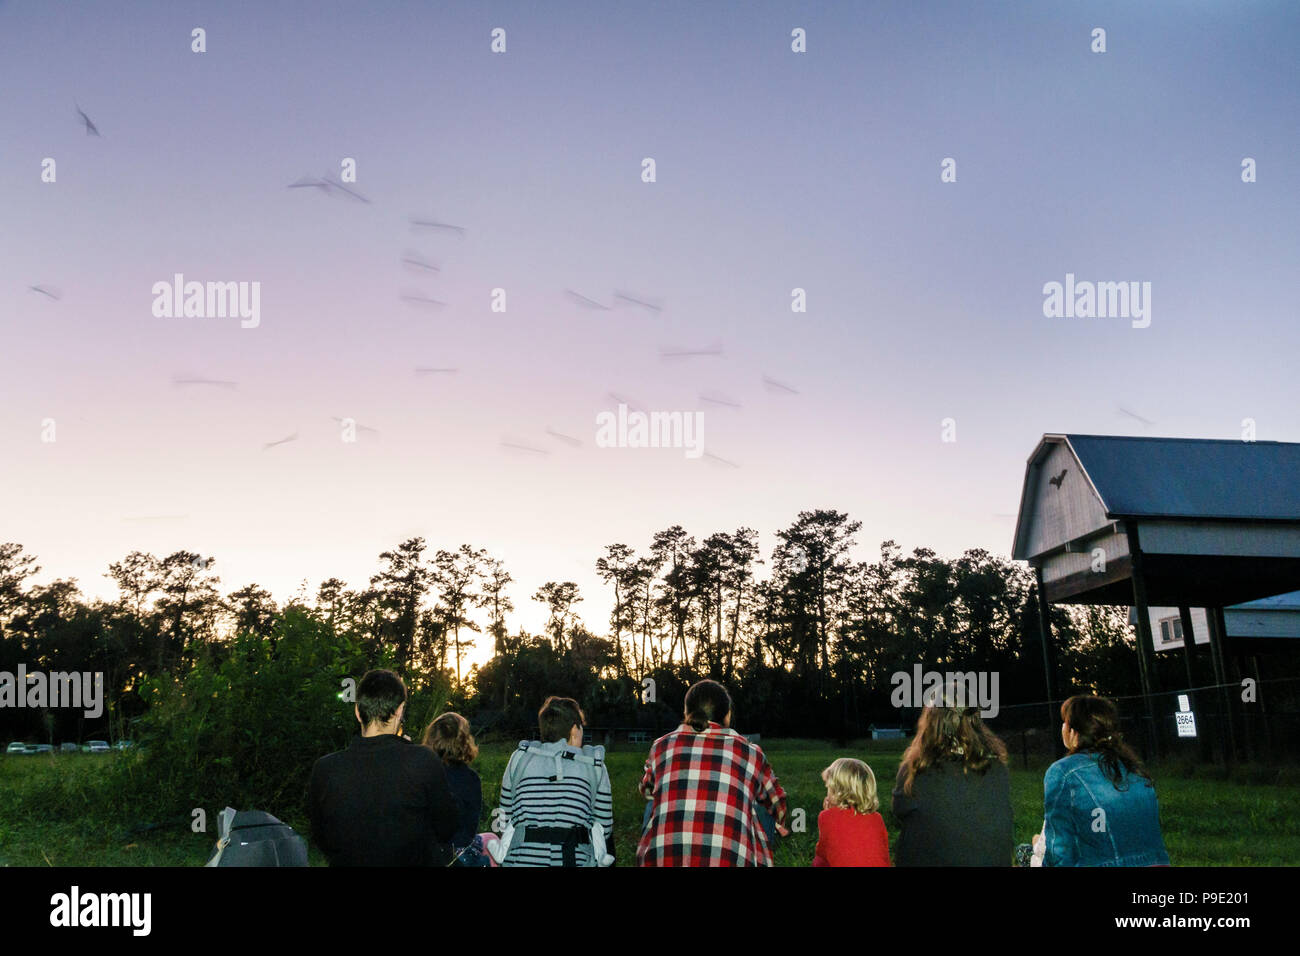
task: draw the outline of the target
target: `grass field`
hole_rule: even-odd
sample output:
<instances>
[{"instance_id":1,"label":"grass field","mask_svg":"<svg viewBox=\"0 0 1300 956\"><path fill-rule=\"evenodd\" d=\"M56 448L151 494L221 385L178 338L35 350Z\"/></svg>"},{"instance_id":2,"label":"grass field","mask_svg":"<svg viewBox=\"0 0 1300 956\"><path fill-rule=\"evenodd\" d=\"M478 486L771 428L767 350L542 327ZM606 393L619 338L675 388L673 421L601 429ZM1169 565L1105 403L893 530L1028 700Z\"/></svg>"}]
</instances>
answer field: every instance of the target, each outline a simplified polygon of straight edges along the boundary
<instances>
[{"instance_id":1,"label":"grass field","mask_svg":"<svg viewBox=\"0 0 1300 956\"><path fill-rule=\"evenodd\" d=\"M0 757L0 865L20 866L145 865L187 866L203 864L214 846L217 806L206 807L210 832L194 834L187 823L141 832L133 826L148 818L148 808L141 808L141 820L106 820L95 810L94 780L117 755L71 754L35 757ZM1155 770L1164 838L1174 865L1296 865L1300 860L1300 779L1294 771L1241 766L1225 774L1210 767L1168 767ZM876 773L882 789L882 812L893 843L898 831L889 808L888 792L897 769L902 742L860 743L841 751L822 741L766 740L763 748L788 795L791 809L804 809L807 828L780 842L775 856L780 866L810 866L816 842L816 819L825 793L819 772L839 755L865 758ZM620 866L633 863L644 803L636 790L646 749L626 747L608 753L615 805L615 846ZM1041 825L1043 761L1025 766L1015 758L1010 767L1016 841L1028 842ZM513 745L484 745L475 766L484 781L484 830L497 798L500 779ZM76 819L51 819L22 798L52 786L64 791L63 805L85 806ZM307 821L276 813L305 835ZM313 848L312 863L324 863Z\"/></svg>"}]
</instances>

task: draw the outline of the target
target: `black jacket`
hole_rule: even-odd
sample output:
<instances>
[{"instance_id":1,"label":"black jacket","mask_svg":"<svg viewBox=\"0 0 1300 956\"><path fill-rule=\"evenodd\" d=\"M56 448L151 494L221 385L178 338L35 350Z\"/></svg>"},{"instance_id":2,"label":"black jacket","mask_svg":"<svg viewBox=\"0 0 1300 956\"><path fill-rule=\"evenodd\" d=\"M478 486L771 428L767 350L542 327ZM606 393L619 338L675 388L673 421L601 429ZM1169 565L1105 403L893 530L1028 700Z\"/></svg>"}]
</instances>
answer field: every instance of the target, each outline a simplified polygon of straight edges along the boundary
<instances>
[{"instance_id":1,"label":"black jacket","mask_svg":"<svg viewBox=\"0 0 1300 956\"><path fill-rule=\"evenodd\" d=\"M904 794L905 766L901 766L893 793L892 807L900 829L894 852L895 866L1010 866L1013 858L1013 812L1010 797L1009 774L1006 765L997 760L983 773L964 773L961 759L940 761L915 776L912 796Z\"/></svg>"},{"instance_id":2,"label":"black jacket","mask_svg":"<svg viewBox=\"0 0 1300 956\"><path fill-rule=\"evenodd\" d=\"M370 737L354 737L348 749L320 758L313 767L309 787L309 809L313 839L334 866L441 866L451 861L449 841L457 826L458 808L448 784L442 760L430 750L393 734Z\"/></svg>"}]
</instances>

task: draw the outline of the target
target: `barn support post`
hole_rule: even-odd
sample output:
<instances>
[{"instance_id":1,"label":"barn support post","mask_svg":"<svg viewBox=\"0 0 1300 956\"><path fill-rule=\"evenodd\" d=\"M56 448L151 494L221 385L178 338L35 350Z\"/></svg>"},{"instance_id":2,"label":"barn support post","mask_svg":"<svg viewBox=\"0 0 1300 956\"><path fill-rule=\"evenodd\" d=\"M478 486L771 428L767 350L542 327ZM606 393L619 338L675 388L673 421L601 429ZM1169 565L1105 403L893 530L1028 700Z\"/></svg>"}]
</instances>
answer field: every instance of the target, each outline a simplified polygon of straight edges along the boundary
<instances>
[{"instance_id":1,"label":"barn support post","mask_svg":"<svg viewBox=\"0 0 1300 956\"><path fill-rule=\"evenodd\" d=\"M1151 760L1159 758L1160 749L1152 697L1157 690L1154 660L1154 647L1142 558L1136 526L1129 523L1127 530L1131 563L1131 575L1137 619L1137 635L1139 671L1142 684L1146 730Z\"/></svg>"},{"instance_id":2,"label":"barn support post","mask_svg":"<svg viewBox=\"0 0 1300 956\"><path fill-rule=\"evenodd\" d=\"M1228 692L1226 667L1224 657L1223 645L1226 628L1223 607L1207 608L1207 617L1210 623L1209 631L1211 648L1211 657L1214 668L1215 681L1219 688L1218 695L1225 761L1230 764L1236 761L1235 745L1230 696Z\"/></svg>"},{"instance_id":3,"label":"barn support post","mask_svg":"<svg viewBox=\"0 0 1300 956\"><path fill-rule=\"evenodd\" d=\"M1196 686L1194 675L1195 634L1190 607L1180 606L1179 611L1183 634L1183 656L1186 670L1189 705L1194 713L1197 709L1196 696L1192 689ZM1202 759L1207 759L1209 755L1208 743L1203 733L1199 735L1199 748Z\"/></svg>"},{"instance_id":4,"label":"barn support post","mask_svg":"<svg viewBox=\"0 0 1300 956\"><path fill-rule=\"evenodd\" d=\"M1050 604L1046 595L1041 567L1035 567L1035 574L1037 599L1047 704L1047 727L1049 734L1049 739L1053 741L1053 751L1057 758L1064 755L1064 743L1055 732L1058 716L1056 705L1057 692L1055 658L1050 619Z\"/></svg>"}]
</instances>

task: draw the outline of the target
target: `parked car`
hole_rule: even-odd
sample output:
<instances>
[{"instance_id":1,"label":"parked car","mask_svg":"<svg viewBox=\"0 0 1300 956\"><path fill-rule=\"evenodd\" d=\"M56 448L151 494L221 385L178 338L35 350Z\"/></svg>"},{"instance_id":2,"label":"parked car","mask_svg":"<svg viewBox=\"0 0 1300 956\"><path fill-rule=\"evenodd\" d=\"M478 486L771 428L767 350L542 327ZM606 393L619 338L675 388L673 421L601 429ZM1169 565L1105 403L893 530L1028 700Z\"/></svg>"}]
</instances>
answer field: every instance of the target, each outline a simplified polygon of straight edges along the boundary
<instances>
[{"instance_id":1,"label":"parked car","mask_svg":"<svg viewBox=\"0 0 1300 956\"><path fill-rule=\"evenodd\" d=\"M107 753L111 752L111 748L107 742L102 740L90 740L83 747L83 752L96 753Z\"/></svg>"},{"instance_id":2,"label":"parked car","mask_svg":"<svg viewBox=\"0 0 1300 956\"><path fill-rule=\"evenodd\" d=\"M53 746L48 744L39 744L28 747L28 753L35 754L53 754L54 750Z\"/></svg>"},{"instance_id":3,"label":"parked car","mask_svg":"<svg viewBox=\"0 0 1300 956\"><path fill-rule=\"evenodd\" d=\"M59 752L64 753L77 753L80 749L77 744L69 742L63 742L59 748Z\"/></svg>"},{"instance_id":4,"label":"parked car","mask_svg":"<svg viewBox=\"0 0 1300 956\"><path fill-rule=\"evenodd\" d=\"M121 752L135 747L134 741L124 739L120 739L114 744L114 748Z\"/></svg>"},{"instance_id":5,"label":"parked car","mask_svg":"<svg viewBox=\"0 0 1300 956\"><path fill-rule=\"evenodd\" d=\"M6 749L6 755L26 755L27 751L27 745L22 742L11 742Z\"/></svg>"}]
</instances>

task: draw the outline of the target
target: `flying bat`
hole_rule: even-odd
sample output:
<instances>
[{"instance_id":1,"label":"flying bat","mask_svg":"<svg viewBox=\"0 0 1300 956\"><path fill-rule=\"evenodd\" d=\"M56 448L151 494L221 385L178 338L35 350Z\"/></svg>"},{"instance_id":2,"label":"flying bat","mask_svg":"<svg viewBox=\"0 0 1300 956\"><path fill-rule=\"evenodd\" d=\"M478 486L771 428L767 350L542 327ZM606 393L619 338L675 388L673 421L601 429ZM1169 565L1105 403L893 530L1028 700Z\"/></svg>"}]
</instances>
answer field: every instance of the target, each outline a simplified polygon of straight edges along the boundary
<instances>
[{"instance_id":1,"label":"flying bat","mask_svg":"<svg viewBox=\"0 0 1300 956\"><path fill-rule=\"evenodd\" d=\"M411 218L409 223L414 227L419 228L443 230L444 231L454 231L463 237L466 231L464 227L454 225L437 221Z\"/></svg>"},{"instance_id":2,"label":"flying bat","mask_svg":"<svg viewBox=\"0 0 1300 956\"><path fill-rule=\"evenodd\" d=\"M46 296L55 301L59 301L61 297L57 290L52 290L42 286L34 286L36 285L27 287L32 291Z\"/></svg>"},{"instance_id":3,"label":"flying bat","mask_svg":"<svg viewBox=\"0 0 1300 956\"><path fill-rule=\"evenodd\" d=\"M555 431L549 427L546 427L546 434L574 447L578 447L583 444L580 440Z\"/></svg>"},{"instance_id":4,"label":"flying bat","mask_svg":"<svg viewBox=\"0 0 1300 956\"><path fill-rule=\"evenodd\" d=\"M296 433L282 439L262 444L264 451L276 446L295 441L299 438L298 434Z\"/></svg>"},{"instance_id":5,"label":"flying bat","mask_svg":"<svg viewBox=\"0 0 1300 956\"><path fill-rule=\"evenodd\" d=\"M762 381L765 387L772 391L778 391L790 394L800 394L797 390L790 386L776 380L766 375L762 375Z\"/></svg>"},{"instance_id":6,"label":"flying bat","mask_svg":"<svg viewBox=\"0 0 1300 956\"><path fill-rule=\"evenodd\" d=\"M1154 422L1128 410L1122 407L1118 407L1118 412L1132 418L1137 420L1145 425L1150 426L1155 424Z\"/></svg>"},{"instance_id":7,"label":"flying bat","mask_svg":"<svg viewBox=\"0 0 1300 956\"><path fill-rule=\"evenodd\" d=\"M598 302L570 289L566 289L565 292L580 305L589 308L606 311L611 310L611 307Z\"/></svg>"},{"instance_id":8,"label":"flying bat","mask_svg":"<svg viewBox=\"0 0 1300 956\"><path fill-rule=\"evenodd\" d=\"M359 432L367 432L375 434L379 434L378 430L371 427L362 425L352 420L353 427ZM339 417L331 416L332 420L342 425L346 424L346 420Z\"/></svg>"},{"instance_id":9,"label":"flying bat","mask_svg":"<svg viewBox=\"0 0 1300 956\"><path fill-rule=\"evenodd\" d=\"M739 465L726 459L724 459L709 452L702 452L703 457L710 459L730 468L739 468Z\"/></svg>"},{"instance_id":10,"label":"flying bat","mask_svg":"<svg viewBox=\"0 0 1300 956\"><path fill-rule=\"evenodd\" d=\"M528 451L535 455L549 455L551 453L545 449L539 449L530 445L524 445L523 442L511 441L504 441L499 445L507 449L518 449L521 451Z\"/></svg>"},{"instance_id":11,"label":"flying bat","mask_svg":"<svg viewBox=\"0 0 1300 956\"><path fill-rule=\"evenodd\" d=\"M97 128L84 111L78 105L74 103L75 108L78 115L82 121L85 127L87 135L91 135L103 138Z\"/></svg>"},{"instance_id":12,"label":"flying bat","mask_svg":"<svg viewBox=\"0 0 1300 956\"><path fill-rule=\"evenodd\" d=\"M433 263L423 259L413 252L408 252L401 260L403 264L412 269L417 270L435 273L440 273L440 267Z\"/></svg>"},{"instance_id":13,"label":"flying bat","mask_svg":"<svg viewBox=\"0 0 1300 956\"><path fill-rule=\"evenodd\" d=\"M715 346L705 349L683 349L661 348L660 353L661 359L706 356L719 356L723 354L721 346Z\"/></svg>"},{"instance_id":14,"label":"flying bat","mask_svg":"<svg viewBox=\"0 0 1300 956\"><path fill-rule=\"evenodd\" d=\"M215 380L195 377L187 378L177 376L173 378L173 384L178 386L187 385L204 385L232 389L236 388L237 383L233 381L223 380Z\"/></svg>"},{"instance_id":15,"label":"flying bat","mask_svg":"<svg viewBox=\"0 0 1300 956\"><path fill-rule=\"evenodd\" d=\"M448 303L417 293L405 293L400 296L401 300L413 306L441 308Z\"/></svg>"},{"instance_id":16,"label":"flying bat","mask_svg":"<svg viewBox=\"0 0 1300 956\"><path fill-rule=\"evenodd\" d=\"M706 393L699 396L699 401L738 409L744 407L739 403L716 394L712 395Z\"/></svg>"},{"instance_id":17,"label":"flying bat","mask_svg":"<svg viewBox=\"0 0 1300 956\"><path fill-rule=\"evenodd\" d=\"M337 189L345 193L351 197L366 204L371 204L370 200L355 190L330 176L326 175L323 179L327 187Z\"/></svg>"},{"instance_id":18,"label":"flying bat","mask_svg":"<svg viewBox=\"0 0 1300 956\"><path fill-rule=\"evenodd\" d=\"M628 303L658 313L662 311L662 306L653 302L639 298L615 290L614 295L614 299Z\"/></svg>"}]
</instances>

